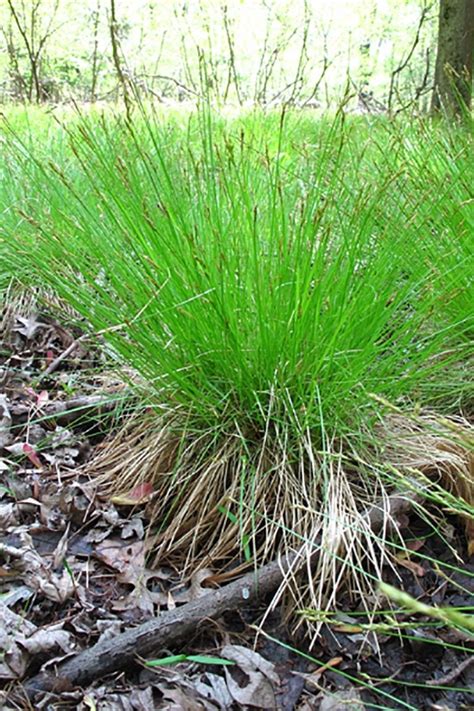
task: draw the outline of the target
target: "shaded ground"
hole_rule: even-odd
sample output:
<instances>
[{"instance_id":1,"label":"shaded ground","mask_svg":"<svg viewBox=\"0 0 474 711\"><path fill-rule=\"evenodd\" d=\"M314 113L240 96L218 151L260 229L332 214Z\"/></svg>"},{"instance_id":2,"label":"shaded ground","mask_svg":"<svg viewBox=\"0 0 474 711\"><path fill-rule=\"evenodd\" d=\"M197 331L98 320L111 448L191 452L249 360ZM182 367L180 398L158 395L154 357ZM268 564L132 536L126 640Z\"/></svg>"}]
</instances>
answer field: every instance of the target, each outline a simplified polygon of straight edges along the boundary
<instances>
[{"instance_id":1,"label":"shaded ground","mask_svg":"<svg viewBox=\"0 0 474 711\"><path fill-rule=\"evenodd\" d=\"M184 648L156 649L156 658L177 654L198 655L198 659L149 669L140 659L134 669L96 681L89 689L62 688L56 694L26 700L22 683L46 665L51 669L62 659L153 616L205 594L206 580L213 571L202 571L186 581L174 567L151 569L147 566L147 507L154 493L146 484L117 499L103 499L81 469L113 426L114 398L120 397L123 388L114 378L98 375L104 368L103 355L73 328L43 313L35 314L26 302L4 319L0 358L0 643L1 708L158 709L235 709L239 708L320 709L408 708L441 710L474 708L474 666L471 662L472 637L428 620L412 620L408 614L379 614L374 621L379 627L367 629L368 621L349 594L341 602L342 611L324 627L309 651L307 641L289 640L279 609L266 619L261 635L255 629L265 613L265 604L228 613L216 622L205 620ZM438 536L427 523L412 515L404 520L404 534L414 555L399 557L385 579L429 604L465 607L472 605L474 565L466 562L466 544L458 520L440 521ZM111 404L97 408L97 396ZM210 662L224 659L234 663L228 666ZM73 414L67 406L57 405L73 401ZM78 409L85 401L91 407Z\"/></svg>"}]
</instances>

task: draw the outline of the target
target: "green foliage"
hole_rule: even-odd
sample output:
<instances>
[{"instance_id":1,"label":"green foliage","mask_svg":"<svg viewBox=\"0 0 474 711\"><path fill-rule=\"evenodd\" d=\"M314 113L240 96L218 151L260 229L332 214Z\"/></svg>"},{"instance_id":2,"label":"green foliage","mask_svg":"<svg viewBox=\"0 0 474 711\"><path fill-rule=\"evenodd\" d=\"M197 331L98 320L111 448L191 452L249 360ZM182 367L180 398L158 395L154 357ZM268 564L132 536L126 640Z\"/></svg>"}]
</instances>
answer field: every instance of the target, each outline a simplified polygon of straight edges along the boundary
<instances>
[{"instance_id":1,"label":"green foliage","mask_svg":"<svg viewBox=\"0 0 474 711\"><path fill-rule=\"evenodd\" d=\"M126 72L141 90L147 87L166 100L193 100L200 91L200 58L204 58L208 67L207 88L218 101L257 101L263 104L292 100L336 103L345 92L349 73L355 91L364 92L370 106L372 92L379 101L388 103L389 94L395 105L405 105L416 96L415 105L421 109L427 97L422 87L431 85L430 77L424 78L428 52L434 47L436 34L436 7L427 12L419 33L418 27L425 3L418 0L392 0L382 3L377 0L341 0L337 3L324 3L317 0L275 0L271 3L261 0L188 0L184 3L158 3L153 0L137 0L133 3L117 2L117 29ZM40 77L45 97L50 101L69 99L71 94L78 100L117 98L117 80L111 52L108 4L94 0L79 4L66 0L26 0L17 7L21 26L36 47L41 43ZM8 3L0 3L0 25L6 29L0 37L0 86L5 97L26 98L31 80L31 70L21 33L12 18ZM406 60L403 71L392 73ZM233 60L229 47L229 37L233 50Z\"/></svg>"},{"instance_id":2,"label":"green foliage","mask_svg":"<svg viewBox=\"0 0 474 711\"><path fill-rule=\"evenodd\" d=\"M145 662L145 666L150 667L167 666L179 663L186 662L219 666L231 666L235 664L233 661L221 658L202 655L194 655L180 654L178 655L171 655L160 659L148 660Z\"/></svg>"},{"instance_id":3,"label":"green foliage","mask_svg":"<svg viewBox=\"0 0 474 711\"><path fill-rule=\"evenodd\" d=\"M118 357L140 373L156 406L180 407L198 427L223 427L237 420L245 428L265 428L268 418L297 432L329 430L340 434L358 430L374 407L369 392L394 401L443 399L446 407L453 406L460 391L470 388L453 367L470 352L472 276L472 202L469 176L474 172L467 135L461 153L440 130L427 140L427 131L407 128L402 142L396 128L371 126L374 135L338 115L332 122L304 123L293 117L250 116L240 121L217 121L205 108L182 129L177 122L163 123L151 113L143 112L132 126L107 118L85 117L68 131L72 154L58 162L43 159L41 153L11 136L7 153L10 178L7 201L22 208L7 212L12 223L2 231L16 269L26 269L65 298L98 330L109 329L105 336ZM463 161L462 173L451 157L454 151ZM441 189L450 179L452 190Z\"/></svg>"},{"instance_id":4,"label":"green foliage","mask_svg":"<svg viewBox=\"0 0 474 711\"><path fill-rule=\"evenodd\" d=\"M416 614L427 616L440 621L447 626L452 627L474 634L474 616L465 614L457 609L452 607L434 607L421 602L408 594L393 587L385 583L380 583L380 590L384 595L392 601Z\"/></svg>"},{"instance_id":5,"label":"green foliage","mask_svg":"<svg viewBox=\"0 0 474 711\"><path fill-rule=\"evenodd\" d=\"M62 296L103 337L110 355L134 374L131 383L148 412L134 418L94 463L95 471L113 472L114 495L145 483L155 489L153 516L160 555L185 550L188 566L195 556L228 561L231 555L256 566L280 550L293 550L308 540L319 552L310 605L319 611L331 606L345 574L365 600L393 546L370 528L365 511L410 481L433 502L465 516L472 514L471 489L464 456L468 445L439 418L411 421L424 406L435 407L442 416L472 407L472 253L472 134L442 127L350 119L342 112L318 122L304 113L270 114L255 112L233 119L214 114L204 105L196 114L163 117L147 107L130 124L107 113L84 115L40 145L7 128L3 146L5 157L0 209L4 214L0 246L12 275ZM441 456L447 440L460 454L448 464ZM424 473L423 464L440 474L440 481L432 484ZM399 418L391 432L390 405ZM141 456L129 458L130 449L139 446Z\"/></svg>"}]
</instances>

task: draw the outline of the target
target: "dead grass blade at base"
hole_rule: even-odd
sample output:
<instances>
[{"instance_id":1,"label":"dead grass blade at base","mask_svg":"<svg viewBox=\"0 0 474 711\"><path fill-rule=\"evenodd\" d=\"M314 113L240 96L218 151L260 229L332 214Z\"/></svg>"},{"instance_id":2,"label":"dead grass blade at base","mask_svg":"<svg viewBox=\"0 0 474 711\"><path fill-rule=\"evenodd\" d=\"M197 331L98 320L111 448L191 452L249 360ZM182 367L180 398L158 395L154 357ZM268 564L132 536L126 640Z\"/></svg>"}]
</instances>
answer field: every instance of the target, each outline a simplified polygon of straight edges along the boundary
<instances>
[{"instance_id":1,"label":"dead grass blade at base","mask_svg":"<svg viewBox=\"0 0 474 711\"><path fill-rule=\"evenodd\" d=\"M388 416L377 432L378 451L365 451L358 463L344 443L328 441L323 451L317 449L308 433L303 433L300 441L291 445L283 433L269 427L263 432L243 435L239 429L223 432L186 432L179 414L161 417L142 413L129 420L124 428L104 445L90 467L106 495L125 493L142 484L154 492L146 508L150 521L149 535L156 562L171 561L187 575L201 567L214 567L217 581L254 567L306 546L308 565L289 570L273 602L283 600L294 625L294 610L312 607L319 610L336 608L341 590L368 607L376 605L376 590L385 565L392 565L392 547L386 544L393 533L403 547L403 534L397 533L398 523L390 516L390 507L381 507L379 524L374 528L363 512L400 491L411 489L414 500L437 500L433 493L438 485L469 505L472 501L471 453L463 442L473 433L469 423L452 419L448 429L432 416L420 417L417 425L404 415ZM312 571L308 563L316 546L321 554L317 565ZM466 507L459 505L469 533L473 524ZM398 472L398 476L386 477L387 466ZM296 625L309 623L300 617ZM453 426L459 435L453 438Z\"/></svg>"},{"instance_id":2,"label":"dead grass blade at base","mask_svg":"<svg viewBox=\"0 0 474 711\"><path fill-rule=\"evenodd\" d=\"M388 416L382 425L379 434L386 447L385 453L388 462L400 472L409 472L418 486L426 488L426 497L431 498L451 513L458 514L464 522L468 547L468 555L474 554L474 428L463 416L442 418L433 413L411 417L407 417L400 414Z\"/></svg>"},{"instance_id":3,"label":"dead grass blade at base","mask_svg":"<svg viewBox=\"0 0 474 711\"><path fill-rule=\"evenodd\" d=\"M54 292L49 289L36 286L28 288L11 278L6 289L0 293L0 332L3 341L7 341L11 336L18 315L31 316L45 309L50 315L55 314L63 324L73 321L78 323L81 318L67 302L57 296Z\"/></svg>"}]
</instances>

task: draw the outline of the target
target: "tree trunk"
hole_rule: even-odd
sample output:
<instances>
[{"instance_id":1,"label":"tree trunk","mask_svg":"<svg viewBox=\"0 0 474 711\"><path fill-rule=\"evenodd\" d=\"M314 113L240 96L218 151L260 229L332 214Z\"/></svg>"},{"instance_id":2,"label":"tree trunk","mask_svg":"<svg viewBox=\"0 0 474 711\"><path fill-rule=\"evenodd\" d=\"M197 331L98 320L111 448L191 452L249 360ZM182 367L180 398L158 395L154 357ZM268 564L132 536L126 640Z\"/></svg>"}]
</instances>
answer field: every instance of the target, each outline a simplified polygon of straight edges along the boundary
<instances>
[{"instance_id":1,"label":"tree trunk","mask_svg":"<svg viewBox=\"0 0 474 711\"><path fill-rule=\"evenodd\" d=\"M436 61L434 87L431 108L433 114L442 112L451 117L461 116L465 110L471 109L474 49L474 0L440 0L437 60Z\"/></svg>"},{"instance_id":2,"label":"tree trunk","mask_svg":"<svg viewBox=\"0 0 474 711\"><path fill-rule=\"evenodd\" d=\"M25 79L20 70L19 57L19 51L16 45L11 24L6 32L4 29L4 36L9 62L9 69L10 91L13 99L23 101L26 97L27 86Z\"/></svg>"},{"instance_id":3,"label":"tree trunk","mask_svg":"<svg viewBox=\"0 0 474 711\"><path fill-rule=\"evenodd\" d=\"M116 11L115 0L110 0L110 19L109 26L112 49L113 60L119 84L119 86L122 90L127 120L131 122L131 101L130 90L127 77L124 72L122 66L122 60L120 54L120 44L118 34L118 25L116 15Z\"/></svg>"}]
</instances>

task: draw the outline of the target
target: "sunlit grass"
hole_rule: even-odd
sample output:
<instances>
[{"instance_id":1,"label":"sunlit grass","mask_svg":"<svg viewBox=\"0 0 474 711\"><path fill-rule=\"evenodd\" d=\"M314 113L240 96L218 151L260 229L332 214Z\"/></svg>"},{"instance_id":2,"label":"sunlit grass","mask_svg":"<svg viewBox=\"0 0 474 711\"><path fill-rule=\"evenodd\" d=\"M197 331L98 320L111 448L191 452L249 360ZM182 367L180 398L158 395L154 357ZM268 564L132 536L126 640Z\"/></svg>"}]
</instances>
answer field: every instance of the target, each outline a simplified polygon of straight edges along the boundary
<instances>
[{"instance_id":1,"label":"sunlit grass","mask_svg":"<svg viewBox=\"0 0 474 711\"><path fill-rule=\"evenodd\" d=\"M110 487L122 489L150 480L158 491L153 522L159 554L184 555L186 562L238 559L244 550L244 565L255 564L281 548L292 548L306 541L322 540L323 554L312 596L323 607L334 600L345 573L359 578L358 591L377 582L363 576L367 558L378 576L389 550L386 539L373 536L363 511L406 482L413 459L388 467L385 450L394 442L403 449L404 439L388 427L387 404L393 403L403 416L430 406L446 417L472 405L472 377L465 366L472 357L472 182L471 135L432 128L351 122L342 112L319 123L293 115L250 114L239 119L216 117L205 107L186 121L164 121L148 110L137 114L133 124L91 114L74 121L47 153L8 128L4 136L5 166L0 209L5 213L1 247L14 274L65 299L104 338L114 359L137 372L132 387L152 409L130 421L95 462L96 471L106 472ZM470 516L470 491L449 486L446 477L429 491L438 504L442 485L463 498L456 512ZM463 471L468 443L463 442L456 471ZM427 462L442 468L446 463L437 452ZM446 424L438 436L452 437Z\"/></svg>"}]
</instances>

